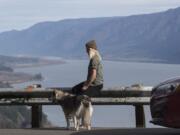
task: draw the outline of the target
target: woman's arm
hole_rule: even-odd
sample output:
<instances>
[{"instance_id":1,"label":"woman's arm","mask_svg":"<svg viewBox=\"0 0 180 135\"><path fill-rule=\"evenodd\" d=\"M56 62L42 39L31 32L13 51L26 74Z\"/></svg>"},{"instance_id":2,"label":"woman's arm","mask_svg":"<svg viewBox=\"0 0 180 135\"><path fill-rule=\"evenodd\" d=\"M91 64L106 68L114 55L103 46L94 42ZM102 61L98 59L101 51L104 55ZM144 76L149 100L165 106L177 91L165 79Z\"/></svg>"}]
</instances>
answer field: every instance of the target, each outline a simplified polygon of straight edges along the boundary
<instances>
[{"instance_id":1,"label":"woman's arm","mask_svg":"<svg viewBox=\"0 0 180 135\"><path fill-rule=\"evenodd\" d=\"M94 69L91 69L89 78L86 79L88 80L86 80L82 89L85 90L89 87L96 78L97 73L96 69L92 68Z\"/></svg>"}]
</instances>

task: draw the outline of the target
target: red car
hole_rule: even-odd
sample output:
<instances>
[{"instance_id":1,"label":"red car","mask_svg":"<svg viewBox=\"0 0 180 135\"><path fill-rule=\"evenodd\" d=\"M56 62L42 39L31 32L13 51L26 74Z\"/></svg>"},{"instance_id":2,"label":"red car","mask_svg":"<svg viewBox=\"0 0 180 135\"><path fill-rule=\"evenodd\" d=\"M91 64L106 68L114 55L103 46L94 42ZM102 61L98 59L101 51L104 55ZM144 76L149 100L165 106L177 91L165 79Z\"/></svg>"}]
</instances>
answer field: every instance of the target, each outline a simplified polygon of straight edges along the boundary
<instances>
[{"instance_id":1,"label":"red car","mask_svg":"<svg viewBox=\"0 0 180 135\"><path fill-rule=\"evenodd\" d=\"M152 119L151 123L158 125L169 127L178 128L180 128L180 77L178 78L171 79L161 83L155 87L153 89L151 94L150 107Z\"/></svg>"}]
</instances>

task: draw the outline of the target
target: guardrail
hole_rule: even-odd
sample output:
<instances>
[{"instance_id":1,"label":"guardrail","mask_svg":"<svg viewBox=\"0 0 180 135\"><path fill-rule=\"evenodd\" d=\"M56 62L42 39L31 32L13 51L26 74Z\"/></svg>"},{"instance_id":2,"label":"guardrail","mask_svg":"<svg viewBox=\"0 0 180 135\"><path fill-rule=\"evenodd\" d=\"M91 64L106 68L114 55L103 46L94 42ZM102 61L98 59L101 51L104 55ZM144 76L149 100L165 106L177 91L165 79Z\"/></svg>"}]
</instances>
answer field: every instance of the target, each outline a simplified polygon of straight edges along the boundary
<instances>
[{"instance_id":1,"label":"guardrail","mask_svg":"<svg viewBox=\"0 0 180 135\"><path fill-rule=\"evenodd\" d=\"M38 88L16 89L12 88L8 89L2 88L4 89L0 89L0 104L1 106L6 105L26 105L31 106L32 116L31 120L32 118L31 125L32 123L32 128L37 128L41 127L42 117L42 105L58 105L59 103L58 104L54 98L54 90L62 90L67 92L71 92L71 88L69 87L70 88L65 87L67 88ZM91 97L93 106L94 105L132 105L135 107L136 127L145 127L145 117L144 112L143 105L149 105L150 98L151 92L152 87L145 87L144 89L140 89L136 88L137 89L131 88L122 89L120 88L112 88L104 89L102 90L100 95Z\"/></svg>"}]
</instances>

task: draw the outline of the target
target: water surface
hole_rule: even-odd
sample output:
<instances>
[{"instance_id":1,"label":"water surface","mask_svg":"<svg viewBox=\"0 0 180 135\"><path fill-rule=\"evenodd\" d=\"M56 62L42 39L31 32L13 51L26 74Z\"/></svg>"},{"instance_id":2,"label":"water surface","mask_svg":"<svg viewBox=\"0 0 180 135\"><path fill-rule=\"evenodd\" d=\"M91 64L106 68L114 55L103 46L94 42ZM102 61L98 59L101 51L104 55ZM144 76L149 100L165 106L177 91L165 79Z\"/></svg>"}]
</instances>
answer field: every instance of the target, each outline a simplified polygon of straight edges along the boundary
<instances>
[{"instance_id":1,"label":"water surface","mask_svg":"<svg viewBox=\"0 0 180 135\"><path fill-rule=\"evenodd\" d=\"M146 86L153 86L166 79L178 76L180 76L180 65L166 64L141 63L132 62L103 61L104 75L104 82L105 80L104 87L110 87L129 86L133 84L138 83L142 84ZM18 71L35 74L40 72L46 79L41 82L32 82L21 84L15 85L15 87L24 87L30 84L37 83L41 83L43 87L70 87L86 79L88 63L88 61L82 60L68 60L66 64L59 65L55 65L43 67L28 68L20 69L15 70ZM133 106L94 106L94 111L92 123L92 126L101 127L135 127L135 114ZM58 126L65 126L65 120L60 106L44 106L43 108L44 112L48 115L49 120L54 124ZM146 123L148 127L154 126L148 122L151 118L149 110L149 106L145 106L146 118Z\"/></svg>"}]
</instances>

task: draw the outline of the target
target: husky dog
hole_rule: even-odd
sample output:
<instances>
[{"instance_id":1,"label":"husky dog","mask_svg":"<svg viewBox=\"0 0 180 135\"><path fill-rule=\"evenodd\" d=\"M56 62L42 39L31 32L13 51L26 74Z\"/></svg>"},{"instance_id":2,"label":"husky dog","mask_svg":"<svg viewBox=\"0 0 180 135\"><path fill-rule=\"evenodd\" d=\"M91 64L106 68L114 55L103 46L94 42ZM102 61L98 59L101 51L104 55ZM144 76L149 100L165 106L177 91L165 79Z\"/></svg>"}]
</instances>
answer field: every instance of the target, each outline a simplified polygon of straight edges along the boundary
<instances>
[{"instance_id":1,"label":"husky dog","mask_svg":"<svg viewBox=\"0 0 180 135\"><path fill-rule=\"evenodd\" d=\"M58 102L59 102L62 107L63 111L65 115L65 117L67 124L67 129L70 129L70 123L71 118L73 121L75 130L77 130L78 132L80 125L80 121L82 121L82 127L84 127L89 130L91 130L91 119L93 111L93 110L90 98L88 96L84 95L76 95L78 96L69 93L58 90L55 90L55 97Z\"/></svg>"}]
</instances>

